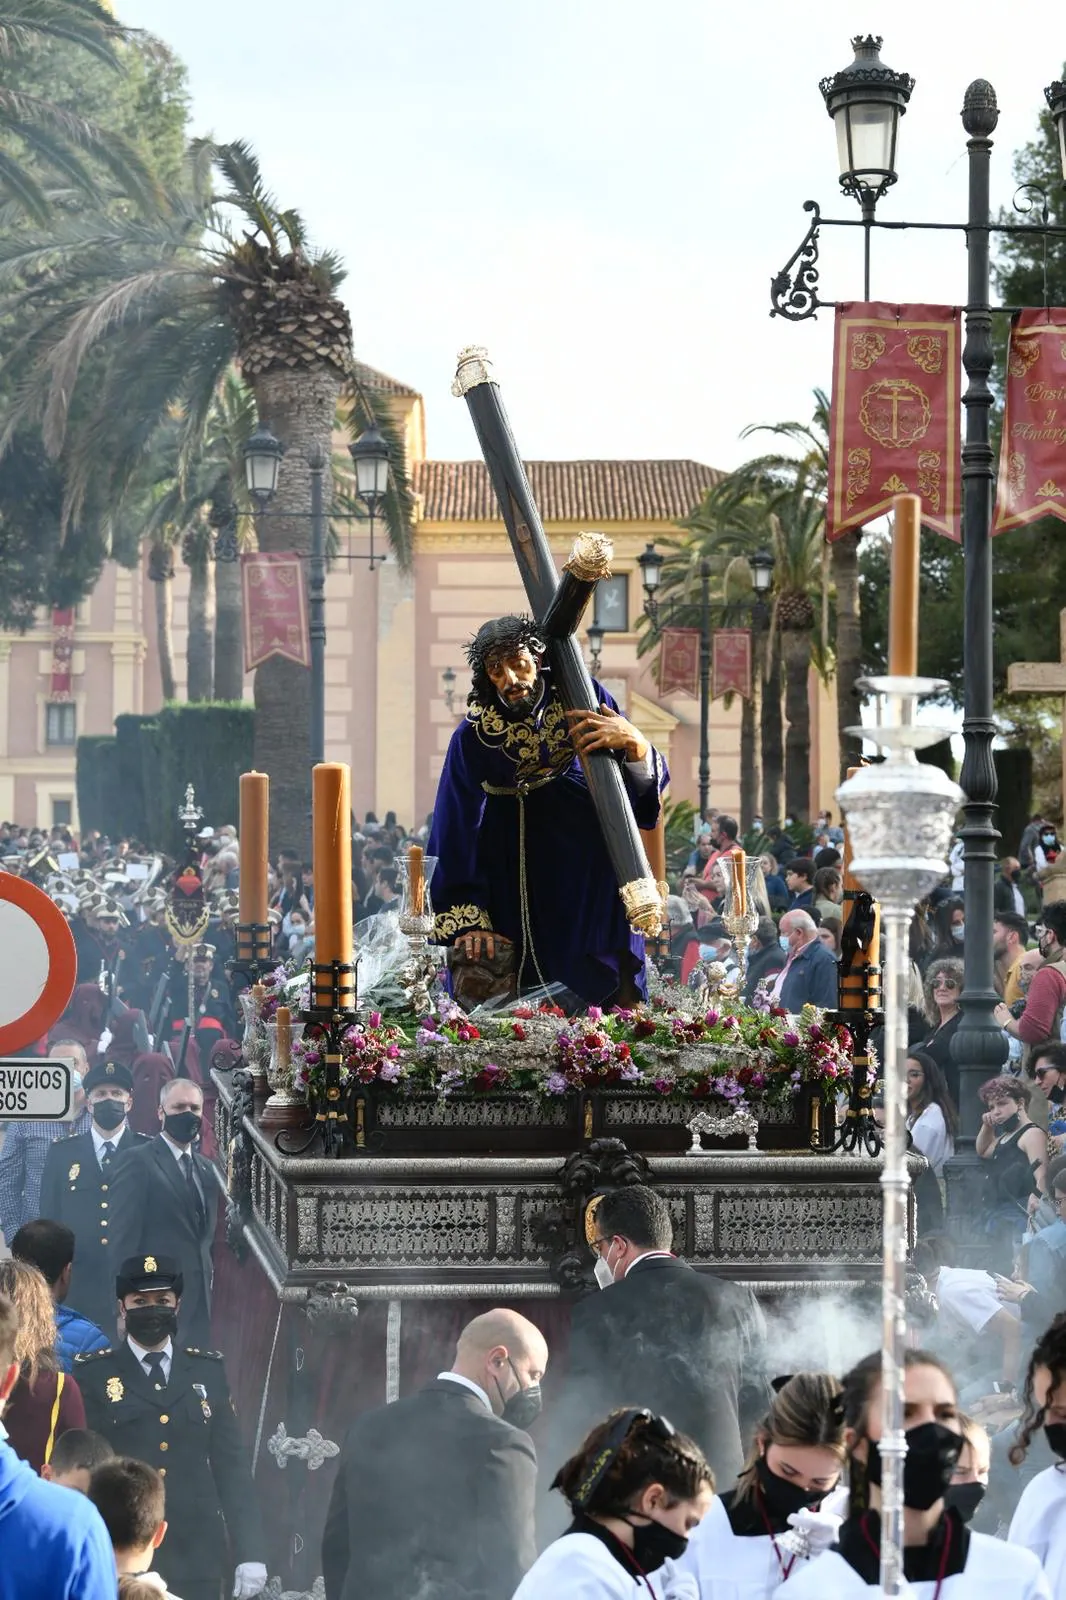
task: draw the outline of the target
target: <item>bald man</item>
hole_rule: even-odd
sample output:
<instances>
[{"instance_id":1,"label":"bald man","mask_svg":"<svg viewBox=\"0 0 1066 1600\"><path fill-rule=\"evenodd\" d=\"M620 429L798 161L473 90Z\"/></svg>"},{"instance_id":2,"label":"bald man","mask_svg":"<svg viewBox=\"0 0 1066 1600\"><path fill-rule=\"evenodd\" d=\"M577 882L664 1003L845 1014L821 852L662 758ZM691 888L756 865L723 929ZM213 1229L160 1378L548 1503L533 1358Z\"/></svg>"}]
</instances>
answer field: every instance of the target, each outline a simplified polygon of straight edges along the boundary
<instances>
[{"instance_id":1,"label":"bald man","mask_svg":"<svg viewBox=\"0 0 1066 1600\"><path fill-rule=\"evenodd\" d=\"M496 1308L477 1317L461 1331L453 1365L424 1390L357 1418L344 1442L323 1539L323 1571L327 1600L417 1600L508 1600L535 1558L534 1511L537 1466L534 1445L525 1430L540 1410L540 1381L547 1366L548 1348L538 1328L514 1311Z\"/></svg>"}]
</instances>

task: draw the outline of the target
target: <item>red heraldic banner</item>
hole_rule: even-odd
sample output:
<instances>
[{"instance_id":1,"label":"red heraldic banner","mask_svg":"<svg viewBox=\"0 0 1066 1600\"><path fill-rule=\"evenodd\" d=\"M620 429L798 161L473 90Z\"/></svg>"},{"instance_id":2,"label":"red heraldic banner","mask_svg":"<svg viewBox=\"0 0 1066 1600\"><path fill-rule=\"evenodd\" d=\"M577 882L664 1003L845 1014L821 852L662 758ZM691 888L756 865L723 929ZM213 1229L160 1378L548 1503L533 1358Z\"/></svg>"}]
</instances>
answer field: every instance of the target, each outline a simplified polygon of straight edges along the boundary
<instances>
[{"instance_id":1,"label":"red heraldic banner","mask_svg":"<svg viewBox=\"0 0 1066 1600\"><path fill-rule=\"evenodd\" d=\"M52 608L52 657L50 675L50 697L53 701L70 700L72 691L72 664L74 649L75 612L73 608Z\"/></svg>"},{"instance_id":2,"label":"red heraldic banner","mask_svg":"<svg viewBox=\"0 0 1066 1600\"><path fill-rule=\"evenodd\" d=\"M949 306L895 306L879 303L838 304L836 311L826 534L831 541L889 511L895 494L916 492L922 499L922 522L957 541L960 537L960 391L961 369L960 312Z\"/></svg>"},{"instance_id":3,"label":"red heraldic banner","mask_svg":"<svg viewBox=\"0 0 1066 1600\"><path fill-rule=\"evenodd\" d=\"M304 667L310 667L310 654L304 576L301 556L294 552L241 554L242 583L244 606L244 670L248 673L275 654Z\"/></svg>"},{"instance_id":4,"label":"red heraldic banner","mask_svg":"<svg viewBox=\"0 0 1066 1600\"><path fill-rule=\"evenodd\" d=\"M693 696L697 696L699 685L699 664L700 630L691 628L663 628L661 636L660 661L660 693L665 694L680 690Z\"/></svg>"},{"instance_id":5,"label":"red heraldic banner","mask_svg":"<svg viewBox=\"0 0 1066 1600\"><path fill-rule=\"evenodd\" d=\"M751 632L746 629L719 629L714 632L712 639L712 699L717 699L729 693L737 693L746 699L752 696L752 665Z\"/></svg>"},{"instance_id":6,"label":"red heraldic banner","mask_svg":"<svg viewBox=\"0 0 1066 1600\"><path fill-rule=\"evenodd\" d=\"M992 528L994 534L1050 514L1066 522L1066 308L1024 309L1013 318L1007 361L1007 378L996 503Z\"/></svg>"}]
</instances>

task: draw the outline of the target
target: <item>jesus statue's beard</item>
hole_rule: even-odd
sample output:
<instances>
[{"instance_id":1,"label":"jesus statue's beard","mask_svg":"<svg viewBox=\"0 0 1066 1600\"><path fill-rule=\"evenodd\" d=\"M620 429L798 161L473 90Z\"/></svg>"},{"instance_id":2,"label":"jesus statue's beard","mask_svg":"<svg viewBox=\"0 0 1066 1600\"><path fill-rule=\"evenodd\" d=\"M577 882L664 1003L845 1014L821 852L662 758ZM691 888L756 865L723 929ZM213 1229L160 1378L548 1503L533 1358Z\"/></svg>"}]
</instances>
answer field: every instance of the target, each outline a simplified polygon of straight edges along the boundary
<instances>
[{"instance_id":1,"label":"jesus statue's beard","mask_svg":"<svg viewBox=\"0 0 1066 1600\"><path fill-rule=\"evenodd\" d=\"M507 720L515 722L529 718L539 709L543 695L543 678L539 675L527 691L518 696L509 698L497 690L496 697L503 714Z\"/></svg>"}]
</instances>

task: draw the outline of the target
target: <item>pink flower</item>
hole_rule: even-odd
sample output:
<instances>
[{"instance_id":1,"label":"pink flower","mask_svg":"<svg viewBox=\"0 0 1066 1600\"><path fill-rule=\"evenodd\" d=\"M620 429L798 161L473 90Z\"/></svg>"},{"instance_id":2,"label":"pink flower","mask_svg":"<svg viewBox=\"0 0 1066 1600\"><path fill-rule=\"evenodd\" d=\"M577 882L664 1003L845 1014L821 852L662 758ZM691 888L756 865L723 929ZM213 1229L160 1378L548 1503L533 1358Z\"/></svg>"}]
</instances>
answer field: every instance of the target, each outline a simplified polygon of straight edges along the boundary
<instances>
[{"instance_id":1,"label":"pink flower","mask_svg":"<svg viewBox=\"0 0 1066 1600\"><path fill-rule=\"evenodd\" d=\"M712 1007L705 1015L704 1020L705 1024L709 1027L713 1027L719 1022L721 1014L717 1009Z\"/></svg>"},{"instance_id":2,"label":"pink flower","mask_svg":"<svg viewBox=\"0 0 1066 1600\"><path fill-rule=\"evenodd\" d=\"M374 1010L369 1017L369 1024L371 1028L377 1028L381 1026L382 1016L380 1012Z\"/></svg>"},{"instance_id":3,"label":"pink flower","mask_svg":"<svg viewBox=\"0 0 1066 1600\"><path fill-rule=\"evenodd\" d=\"M793 1048L798 1047L801 1041L800 1036L792 1030L787 1030L782 1035L782 1042L786 1047Z\"/></svg>"},{"instance_id":4,"label":"pink flower","mask_svg":"<svg viewBox=\"0 0 1066 1600\"><path fill-rule=\"evenodd\" d=\"M589 1006L587 1013L589 1019L595 1021L602 1019L603 1015L602 1007L597 1006Z\"/></svg>"}]
</instances>

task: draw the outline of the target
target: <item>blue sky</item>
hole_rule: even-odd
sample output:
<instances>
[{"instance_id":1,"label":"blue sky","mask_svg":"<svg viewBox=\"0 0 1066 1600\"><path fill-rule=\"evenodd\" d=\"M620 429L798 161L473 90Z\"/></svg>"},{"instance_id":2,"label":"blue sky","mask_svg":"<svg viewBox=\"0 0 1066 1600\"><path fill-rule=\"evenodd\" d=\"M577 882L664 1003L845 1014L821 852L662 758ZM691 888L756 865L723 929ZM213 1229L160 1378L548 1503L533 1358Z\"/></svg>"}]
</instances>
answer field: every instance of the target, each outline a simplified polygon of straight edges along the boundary
<instances>
[{"instance_id":1,"label":"blue sky","mask_svg":"<svg viewBox=\"0 0 1066 1600\"><path fill-rule=\"evenodd\" d=\"M463 405L448 394L458 347L475 341L490 347L521 450L528 457L691 457L729 468L753 450L737 437L746 423L808 414L811 387L830 383L831 314L797 327L769 317L768 284L804 233L803 199L818 197L827 216L854 214L837 192L834 137L817 82L850 62L853 32L883 31L885 62L918 80L901 132L900 183L881 204L884 217L962 221L966 207L966 153L959 112L966 83L982 75L995 82L1002 112L993 159L993 201L1010 203L1012 149L1032 136L1044 85L1060 74L1066 38L1056 39L1046 4L1018 0L1009 8L896 0L892 7L824 0L814 11L776 0L722 6L706 0L343 0L117 0L120 16L165 38L189 66L194 131L250 140L280 201L302 209L316 241L343 253L358 355L422 390L431 455L467 459L478 452ZM874 298L955 303L965 298L966 253L959 234L892 234L875 241ZM862 296L859 230L824 235L822 293L829 300Z\"/></svg>"}]
</instances>

